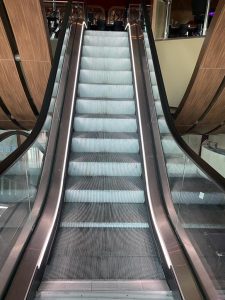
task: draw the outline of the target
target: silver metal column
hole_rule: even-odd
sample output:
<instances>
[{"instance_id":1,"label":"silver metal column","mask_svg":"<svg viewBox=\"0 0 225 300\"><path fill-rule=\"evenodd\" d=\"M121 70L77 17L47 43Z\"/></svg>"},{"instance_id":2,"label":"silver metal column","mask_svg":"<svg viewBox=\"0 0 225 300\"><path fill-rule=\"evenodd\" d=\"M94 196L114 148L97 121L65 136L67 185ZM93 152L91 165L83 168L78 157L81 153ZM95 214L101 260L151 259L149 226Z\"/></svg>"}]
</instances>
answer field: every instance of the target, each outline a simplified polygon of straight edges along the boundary
<instances>
[{"instance_id":1,"label":"silver metal column","mask_svg":"<svg viewBox=\"0 0 225 300\"><path fill-rule=\"evenodd\" d=\"M57 1L53 0L53 11L57 10L56 9L56 2Z\"/></svg>"},{"instance_id":2,"label":"silver metal column","mask_svg":"<svg viewBox=\"0 0 225 300\"><path fill-rule=\"evenodd\" d=\"M208 26L208 16L210 8L210 4L211 0L207 0L207 2L205 16L203 28L203 30L202 34L205 35L206 35L207 30Z\"/></svg>"},{"instance_id":3,"label":"silver metal column","mask_svg":"<svg viewBox=\"0 0 225 300\"><path fill-rule=\"evenodd\" d=\"M172 0L164 0L164 1L166 5L166 19L164 33L164 39L167 39L169 35L169 28L170 22L171 12Z\"/></svg>"}]
</instances>

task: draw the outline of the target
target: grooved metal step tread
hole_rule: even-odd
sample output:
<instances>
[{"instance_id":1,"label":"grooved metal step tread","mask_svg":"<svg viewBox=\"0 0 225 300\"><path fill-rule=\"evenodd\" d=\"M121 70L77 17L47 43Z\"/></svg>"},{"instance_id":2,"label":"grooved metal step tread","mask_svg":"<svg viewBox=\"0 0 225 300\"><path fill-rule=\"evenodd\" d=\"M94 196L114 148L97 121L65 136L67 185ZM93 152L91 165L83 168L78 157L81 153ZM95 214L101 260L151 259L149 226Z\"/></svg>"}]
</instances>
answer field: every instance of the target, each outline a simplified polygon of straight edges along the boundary
<instances>
[{"instance_id":1,"label":"grooved metal step tread","mask_svg":"<svg viewBox=\"0 0 225 300\"><path fill-rule=\"evenodd\" d=\"M89 222L106 223L149 223L147 208L145 204L134 204L100 203L64 203L63 211L61 219L61 223Z\"/></svg>"},{"instance_id":2,"label":"grooved metal step tread","mask_svg":"<svg viewBox=\"0 0 225 300\"><path fill-rule=\"evenodd\" d=\"M69 161L72 162L106 162L125 163L140 163L140 155L138 154L133 154L113 153L71 153Z\"/></svg>"},{"instance_id":3,"label":"grooved metal step tread","mask_svg":"<svg viewBox=\"0 0 225 300\"><path fill-rule=\"evenodd\" d=\"M96 139L138 139L138 134L136 133L131 133L109 132L74 132L73 134L73 138Z\"/></svg>"},{"instance_id":4,"label":"grooved metal step tread","mask_svg":"<svg viewBox=\"0 0 225 300\"><path fill-rule=\"evenodd\" d=\"M75 280L55 280L51 281L42 281L39 288L39 292L46 291L60 291L64 290L73 291L77 291L98 292L102 291L115 292L129 291L136 292L141 292L141 291L145 292L156 291L156 292L161 291L170 291L166 280L122 280L117 281L112 280L108 281L97 280L99 281L89 280L81 280L83 281Z\"/></svg>"},{"instance_id":5,"label":"grooved metal step tread","mask_svg":"<svg viewBox=\"0 0 225 300\"><path fill-rule=\"evenodd\" d=\"M140 177L142 174L142 169L139 155L131 154L131 155L119 153L114 154L112 153L99 153L72 153L69 163L68 175L71 176L131 176Z\"/></svg>"},{"instance_id":6,"label":"grooved metal step tread","mask_svg":"<svg viewBox=\"0 0 225 300\"><path fill-rule=\"evenodd\" d=\"M179 214L182 219L182 226L189 225L189 228L221 228L225 229L225 221L224 214L225 206L218 205L196 204L178 204L180 205L176 208L179 209Z\"/></svg>"},{"instance_id":7,"label":"grooved metal step tread","mask_svg":"<svg viewBox=\"0 0 225 300\"><path fill-rule=\"evenodd\" d=\"M85 280L80 281L68 280L63 280L43 281L40 286L35 299L91 299L95 300L102 299L140 299L163 300L170 300L174 299L172 293L169 289L166 280L154 280L126 280L112 281L114 280L107 281L97 280L99 281L89 280L91 281Z\"/></svg>"},{"instance_id":8,"label":"grooved metal step tread","mask_svg":"<svg viewBox=\"0 0 225 300\"><path fill-rule=\"evenodd\" d=\"M60 228L56 240L55 245L51 259L50 264L47 268L44 276L45 280L62 279L165 279L155 248L153 233L150 228L140 229L135 229L115 228L111 229L103 228Z\"/></svg>"},{"instance_id":9,"label":"grooved metal step tread","mask_svg":"<svg viewBox=\"0 0 225 300\"><path fill-rule=\"evenodd\" d=\"M107 292L109 291L101 292L79 292L69 291L71 292L65 291L58 291L56 292L42 292L35 297L36 300L40 299L43 300L52 300L56 299L61 300L73 299L86 300L98 300L100 299L111 300L115 299L120 300L124 299L133 300L168 300L175 300L175 299L172 294L172 292L163 291L143 292L130 292L126 291L122 292ZM221 298L221 300L225 299Z\"/></svg>"},{"instance_id":10,"label":"grooved metal step tread","mask_svg":"<svg viewBox=\"0 0 225 300\"><path fill-rule=\"evenodd\" d=\"M93 228L116 229L120 228L121 229L138 229L149 228L149 224L148 223L132 222L75 222L71 221L69 222L65 221L60 223L60 227L63 228Z\"/></svg>"},{"instance_id":11,"label":"grooved metal step tread","mask_svg":"<svg viewBox=\"0 0 225 300\"><path fill-rule=\"evenodd\" d=\"M92 177L86 176L88 177L81 177L77 176L75 177L69 177L67 178L67 182L66 189L81 190L111 190L109 191L116 190L136 191L140 191L144 190L144 183L142 178L138 177L114 177L100 176Z\"/></svg>"},{"instance_id":12,"label":"grooved metal step tread","mask_svg":"<svg viewBox=\"0 0 225 300\"><path fill-rule=\"evenodd\" d=\"M124 115L117 114L119 115L109 114L77 114L76 113L75 118L87 118L104 119L135 119L136 121L136 116L134 115L126 115L122 114Z\"/></svg>"},{"instance_id":13,"label":"grooved metal step tread","mask_svg":"<svg viewBox=\"0 0 225 300\"><path fill-rule=\"evenodd\" d=\"M91 100L96 101L94 100L103 101L113 101L117 102L124 101L126 102L127 101L129 102L130 101L134 102L136 100L133 98L129 98L131 99L127 98L126 99L120 98L122 99L118 98L104 98L106 99L102 98L86 97L85 98L83 97L84 98L80 97L75 98L78 100L88 100L93 101Z\"/></svg>"}]
</instances>

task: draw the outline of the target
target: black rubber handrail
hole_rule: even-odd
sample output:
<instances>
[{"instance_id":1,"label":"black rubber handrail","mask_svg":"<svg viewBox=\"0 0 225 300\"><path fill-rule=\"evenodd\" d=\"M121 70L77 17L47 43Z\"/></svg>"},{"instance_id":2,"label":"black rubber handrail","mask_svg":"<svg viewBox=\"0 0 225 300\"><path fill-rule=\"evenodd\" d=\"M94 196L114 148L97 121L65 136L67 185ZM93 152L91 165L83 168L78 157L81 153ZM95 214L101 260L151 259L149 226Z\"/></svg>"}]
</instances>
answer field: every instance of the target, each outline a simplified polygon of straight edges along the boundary
<instances>
[{"instance_id":1,"label":"black rubber handrail","mask_svg":"<svg viewBox=\"0 0 225 300\"><path fill-rule=\"evenodd\" d=\"M2 142L6 139L11 136L17 135L17 136L21 135L27 137L30 135L28 132L20 130L14 130L10 131L7 131L0 134L0 142Z\"/></svg>"},{"instance_id":2,"label":"black rubber handrail","mask_svg":"<svg viewBox=\"0 0 225 300\"><path fill-rule=\"evenodd\" d=\"M71 12L72 6L72 0L69 0L66 9L66 11L59 37L55 54L46 90L42 106L39 117L32 131L24 143L23 143L13 152L5 159L0 163L0 175L4 173L8 169L18 160L19 160L22 155L30 148L37 138L45 122L49 109L51 99L53 91L59 63L65 34L69 20Z\"/></svg>"},{"instance_id":3,"label":"black rubber handrail","mask_svg":"<svg viewBox=\"0 0 225 300\"><path fill-rule=\"evenodd\" d=\"M158 56L152 31L151 26L150 19L146 8L147 2L146 0L141 0L142 8L146 26L147 34L149 41L155 72L156 77L158 86L159 93L164 114L165 119L170 131L178 145L185 153L201 170L211 180L225 193L225 178L221 175L212 167L190 148L182 138L179 133L175 126L173 118L171 114L167 96L161 70Z\"/></svg>"},{"instance_id":4,"label":"black rubber handrail","mask_svg":"<svg viewBox=\"0 0 225 300\"><path fill-rule=\"evenodd\" d=\"M8 138L12 136L22 136L29 137L30 133L29 133L25 131L19 130L11 130L13 131L8 131L0 134L0 143L7 139ZM35 144L35 145L44 155L45 151L43 147L40 143L36 141Z\"/></svg>"}]
</instances>

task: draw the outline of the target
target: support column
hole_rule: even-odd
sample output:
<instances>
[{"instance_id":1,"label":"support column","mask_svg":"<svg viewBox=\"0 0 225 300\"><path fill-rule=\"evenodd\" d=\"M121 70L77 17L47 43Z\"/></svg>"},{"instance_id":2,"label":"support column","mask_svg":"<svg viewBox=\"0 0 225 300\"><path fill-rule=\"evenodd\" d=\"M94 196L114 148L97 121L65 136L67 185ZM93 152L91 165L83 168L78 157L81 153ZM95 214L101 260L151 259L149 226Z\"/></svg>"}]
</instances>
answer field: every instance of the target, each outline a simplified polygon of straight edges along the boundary
<instances>
[{"instance_id":1,"label":"support column","mask_svg":"<svg viewBox=\"0 0 225 300\"><path fill-rule=\"evenodd\" d=\"M211 0L207 0L206 9L204 22L202 35L203 34L204 35L206 35L207 30L208 26L208 15L209 13Z\"/></svg>"},{"instance_id":2,"label":"support column","mask_svg":"<svg viewBox=\"0 0 225 300\"><path fill-rule=\"evenodd\" d=\"M171 12L172 0L167 0L165 1L164 1L166 5L166 19L165 26L164 35L164 39L167 39L169 35L169 28L170 22Z\"/></svg>"}]
</instances>

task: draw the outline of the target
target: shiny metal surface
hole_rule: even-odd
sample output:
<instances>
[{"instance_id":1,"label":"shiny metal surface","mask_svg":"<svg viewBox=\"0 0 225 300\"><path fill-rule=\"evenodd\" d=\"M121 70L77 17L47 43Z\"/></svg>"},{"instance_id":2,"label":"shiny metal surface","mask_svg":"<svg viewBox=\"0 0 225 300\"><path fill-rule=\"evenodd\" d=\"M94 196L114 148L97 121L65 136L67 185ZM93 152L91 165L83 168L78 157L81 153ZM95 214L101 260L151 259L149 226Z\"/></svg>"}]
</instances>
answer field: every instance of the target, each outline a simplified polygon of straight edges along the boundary
<instances>
[{"instance_id":1,"label":"shiny metal surface","mask_svg":"<svg viewBox=\"0 0 225 300\"><path fill-rule=\"evenodd\" d=\"M52 183L49 192L45 208L37 226L27 247L23 256L23 259L19 265L11 284L5 299L27 299L32 293L33 286L36 282L40 266L42 262L47 260L48 251L44 252L43 249L48 250L52 242L51 238L54 234L54 230L57 223L57 213L59 213L60 200L62 200L56 196L60 195L59 190L63 181L65 167L67 154L65 151L65 146L69 139L71 123L69 117L73 108L74 84L74 80L76 76L76 69L70 67L66 89L66 93L64 99L63 115L58 138L55 135L55 138L58 143L56 154L55 164L52 171L46 163L46 167L42 177L42 182L47 182L46 177L52 175ZM71 35L73 38L71 42L72 52L72 59L67 67L76 65L79 60L79 53L77 45L79 45L83 26L83 21L78 21L77 24L73 25L71 31ZM53 142L49 144L54 158L55 142L52 141ZM39 189L39 199L43 199L43 189ZM57 108L55 111L57 115L56 117L57 123L60 117ZM35 205L38 205L38 199L36 199ZM19 243L23 246L23 240ZM53 133L55 129L53 125Z\"/></svg>"},{"instance_id":2,"label":"shiny metal surface","mask_svg":"<svg viewBox=\"0 0 225 300\"><path fill-rule=\"evenodd\" d=\"M167 259L168 268L173 272L182 295L183 299L196 300L204 299L194 277L191 269L180 245L174 233L163 206L162 199L162 192L158 177L157 152L156 146L160 142L156 140L153 134L153 128L157 126L157 121L154 117L152 109L153 107L153 98L152 93L148 84L144 84L144 75L148 74L143 41L143 34L137 24L133 24L130 26L131 34L131 41L133 52L133 58L136 81L139 105L139 116L140 126L142 129L142 149L146 167L145 168L145 174L149 187L149 195L148 199L152 217L161 243L162 250ZM150 111L147 110L149 100L150 104Z\"/></svg>"}]
</instances>

